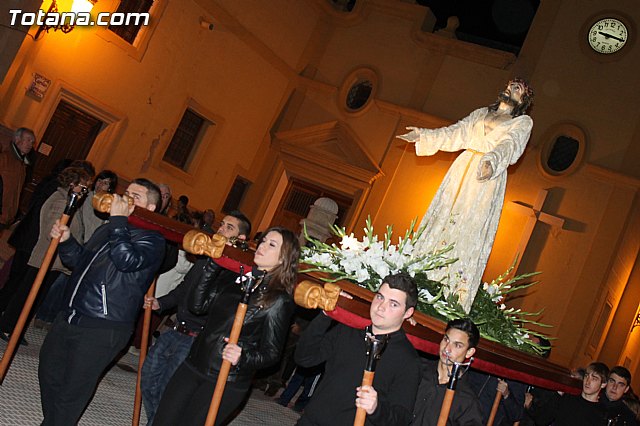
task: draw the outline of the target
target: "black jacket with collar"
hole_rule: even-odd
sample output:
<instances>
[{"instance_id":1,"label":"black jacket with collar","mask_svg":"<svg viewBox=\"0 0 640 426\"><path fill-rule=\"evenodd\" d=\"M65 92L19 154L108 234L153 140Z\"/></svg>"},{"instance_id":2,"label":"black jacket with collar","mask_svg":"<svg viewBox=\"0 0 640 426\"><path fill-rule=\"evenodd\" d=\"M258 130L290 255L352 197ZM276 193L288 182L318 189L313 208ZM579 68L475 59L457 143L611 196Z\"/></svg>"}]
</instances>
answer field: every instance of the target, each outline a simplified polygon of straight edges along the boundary
<instances>
[{"instance_id":1,"label":"black jacket with collar","mask_svg":"<svg viewBox=\"0 0 640 426\"><path fill-rule=\"evenodd\" d=\"M447 385L439 383L438 366L438 361L422 358L422 378L419 388L415 405L413 426L436 426L446 391ZM463 374L458 381L451 408L446 424L450 426L484 426L482 412L478 398L469 383L467 375Z\"/></svg>"},{"instance_id":2,"label":"black jacket with collar","mask_svg":"<svg viewBox=\"0 0 640 426\"><path fill-rule=\"evenodd\" d=\"M222 350L226 344L224 338L229 336L238 306L243 296L240 283L236 283L238 274L217 266L210 260L205 267L200 281L193 289L189 297L189 309L195 314L209 313L205 326L193 343L186 361L202 374L211 376L218 375L222 362ZM273 365L279 360L284 345L295 306L292 297L285 292L279 292L268 306L258 304L258 298L268 290L268 275L251 295L238 343L242 350L240 361L231 369L228 380L234 382L249 381L257 370Z\"/></svg>"},{"instance_id":3,"label":"black jacket with collar","mask_svg":"<svg viewBox=\"0 0 640 426\"><path fill-rule=\"evenodd\" d=\"M318 314L300 337L294 359L299 366L310 367L325 362L325 371L318 387L299 421L297 426L320 425L343 426L353 425L356 412L356 388L361 385L367 361L365 339L366 331L335 322L324 314ZM377 406L374 412L366 417L366 425L393 426L408 425L412 418L412 412L420 377L420 363L418 354L407 338L403 329L387 334L389 340L377 364L373 383L378 399Z\"/></svg>"},{"instance_id":4,"label":"black jacket with collar","mask_svg":"<svg viewBox=\"0 0 640 426\"><path fill-rule=\"evenodd\" d=\"M185 276L182 282L167 294L157 299L160 308L160 312L164 314L174 309L176 310L176 318L179 323L184 323L188 330L199 333L204 326L206 321L206 315L197 315L188 310L189 296L191 289L199 283L201 279L208 261L208 257L199 257ZM228 273L233 274L230 270Z\"/></svg>"},{"instance_id":5,"label":"black jacket with collar","mask_svg":"<svg viewBox=\"0 0 640 426\"><path fill-rule=\"evenodd\" d=\"M99 227L84 247L72 237L59 245L59 252L62 262L73 270L67 287L71 293L68 303L67 322L90 327L133 327L143 303L143 298L157 272L164 255L165 241L160 233L133 227L127 224L127 217L110 217L110 222Z\"/></svg>"}]
</instances>

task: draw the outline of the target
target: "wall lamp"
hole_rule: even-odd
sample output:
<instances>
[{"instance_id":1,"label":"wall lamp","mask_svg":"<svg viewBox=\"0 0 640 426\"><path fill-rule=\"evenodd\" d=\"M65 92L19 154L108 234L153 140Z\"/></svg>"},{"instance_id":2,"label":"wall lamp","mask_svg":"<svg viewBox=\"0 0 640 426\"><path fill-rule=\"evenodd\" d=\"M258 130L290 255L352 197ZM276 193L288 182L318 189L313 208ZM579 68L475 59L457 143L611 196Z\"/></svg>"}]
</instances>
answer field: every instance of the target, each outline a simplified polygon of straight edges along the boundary
<instances>
[{"instance_id":1,"label":"wall lamp","mask_svg":"<svg viewBox=\"0 0 640 426\"><path fill-rule=\"evenodd\" d=\"M634 328L635 330L635 327L640 326L640 313L638 313L632 327L632 332Z\"/></svg>"},{"instance_id":2,"label":"wall lamp","mask_svg":"<svg viewBox=\"0 0 640 426\"><path fill-rule=\"evenodd\" d=\"M69 33L74 27L75 19L78 13L90 13L97 0L73 0L69 1L59 0L52 0L51 4L44 17L44 18L33 39L38 40L42 32L48 32L52 29L55 31L59 30L65 33Z\"/></svg>"}]
</instances>

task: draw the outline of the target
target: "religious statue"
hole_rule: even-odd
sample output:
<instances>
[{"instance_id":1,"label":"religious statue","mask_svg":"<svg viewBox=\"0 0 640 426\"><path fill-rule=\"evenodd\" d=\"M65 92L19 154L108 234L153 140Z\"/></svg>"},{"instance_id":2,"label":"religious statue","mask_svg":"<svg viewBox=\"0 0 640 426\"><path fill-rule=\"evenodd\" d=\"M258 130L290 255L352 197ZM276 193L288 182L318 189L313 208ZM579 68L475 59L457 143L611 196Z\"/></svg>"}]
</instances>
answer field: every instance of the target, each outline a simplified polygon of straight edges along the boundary
<instances>
[{"instance_id":1,"label":"religious statue","mask_svg":"<svg viewBox=\"0 0 640 426\"><path fill-rule=\"evenodd\" d=\"M457 262L430 275L431 279L440 280L448 276L448 292L459 295L459 302L468 314L476 294L494 242L504 199L508 166L516 163L522 154L530 137L533 121L526 113L533 100L533 89L522 79L510 80L494 104L474 110L469 116L450 126L438 129L407 127L410 132L396 137L415 144L416 154L420 156L434 155L438 150L451 152L464 150L452 164L420 224L425 230L415 244L414 254L419 255L454 244L451 257L459 258Z\"/></svg>"}]
</instances>

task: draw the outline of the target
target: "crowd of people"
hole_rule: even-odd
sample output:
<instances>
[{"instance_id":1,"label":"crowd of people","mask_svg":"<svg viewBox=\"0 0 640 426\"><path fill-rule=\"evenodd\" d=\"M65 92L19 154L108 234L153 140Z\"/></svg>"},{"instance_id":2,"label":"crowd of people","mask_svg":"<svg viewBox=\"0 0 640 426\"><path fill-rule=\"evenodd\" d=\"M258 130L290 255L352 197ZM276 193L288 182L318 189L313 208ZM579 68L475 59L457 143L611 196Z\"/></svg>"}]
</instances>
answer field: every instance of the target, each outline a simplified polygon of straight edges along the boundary
<instances>
[{"instance_id":1,"label":"crowd of people","mask_svg":"<svg viewBox=\"0 0 640 426\"><path fill-rule=\"evenodd\" d=\"M170 187L144 178L133 179L121 196L116 193L118 175L106 169L97 174L89 162L64 160L41 182L8 241L16 250L0 293L0 339L9 340L50 240L59 239L58 250L35 305L36 318L49 328L40 352L38 372L44 425L75 425L79 421L105 371L129 346L140 347L142 308L154 310L153 332L164 319L165 328L156 334L141 370L141 394L149 425L204 425L223 362L231 365L215 424L224 424L235 416L252 387L260 386L280 404L302 413L297 425L352 425L357 412L364 412L368 425L437 425L451 374L460 374L446 425L486 425L497 392L502 396L494 425L637 425L640 412L640 404L631 389L631 374L627 368L594 362L581 371L582 389L579 395L563 394L496 377L467 368L481 339L478 327L464 317L447 322L435 358L418 353L403 330L403 323L412 317L419 297L415 281L404 273L385 276L370 305L370 325L360 330L336 322L322 311L309 318L294 303L292 293L297 280L300 247L297 235L287 228L273 227L261 232L250 271L243 276L206 256L191 256L157 232L132 225L127 220L136 207L163 214L228 239L250 240L252 222L238 210L226 213L216 226L214 211L195 212L189 208L189 198L183 194L173 207ZM23 185L28 156L36 137L29 129L19 129L11 145L0 150L3 225L10 226L18 211L14 193ZM374 383L361 384L370 341L385 347L376 364ZM89 194L67 225L59 222L69 191ZM237 308L249 290L247 311L237 344L228 339ZM96 191L111 192L112 200L108 213L95 212L88 199ZM145 295L155 277L158 282L154 296ZM301 386L303 392L293 404L293 397ZM18 175L15 179L6 178L10 172Z\"/></svg>"}]
</instances>

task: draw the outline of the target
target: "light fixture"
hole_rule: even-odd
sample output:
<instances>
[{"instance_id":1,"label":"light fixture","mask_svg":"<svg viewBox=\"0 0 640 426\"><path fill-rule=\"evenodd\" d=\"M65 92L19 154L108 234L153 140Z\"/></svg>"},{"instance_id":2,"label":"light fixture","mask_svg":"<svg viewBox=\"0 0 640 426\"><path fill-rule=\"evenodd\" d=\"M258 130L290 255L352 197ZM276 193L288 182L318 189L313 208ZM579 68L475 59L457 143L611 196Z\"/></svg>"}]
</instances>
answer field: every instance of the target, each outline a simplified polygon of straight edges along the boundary
<instances>
[{"instance_id":1,"label":"light fixture","mask_svg":"<svg viewBox=\"0 0 640 426\"><path fill-rule=\"evenodd\" d=\"M97 0L72 0L70 8L61 6L59 9L58 0L52 0L50 7L44 15L43 23L38 29L34 37L35 40L38 40L41 33L44 32L49 32L52 28L55 32L59 30L65 33L69 33L74 28L75 20L79 13L82 14L90 13ZM74 15L71 17L65 17L70 11ZM59 10L61 9L71 9L69 10ZM63 4L62 0L59 2Z\"/></svg>"},{"instance_id":2,"label":"light fixture","mask_svg":"<svg viewBox=\"0 0 640 426\"><path fill-rule=\"evenodd\" d=\"M637 315L632 327L632 332L634 328L635 330L635 327L640 326L640 311Z\"/></svg>"}]
</instances>

